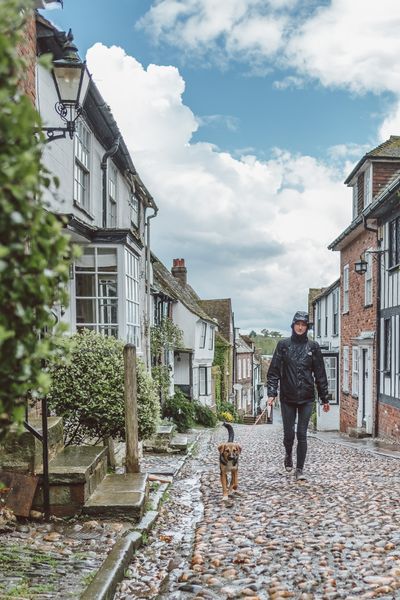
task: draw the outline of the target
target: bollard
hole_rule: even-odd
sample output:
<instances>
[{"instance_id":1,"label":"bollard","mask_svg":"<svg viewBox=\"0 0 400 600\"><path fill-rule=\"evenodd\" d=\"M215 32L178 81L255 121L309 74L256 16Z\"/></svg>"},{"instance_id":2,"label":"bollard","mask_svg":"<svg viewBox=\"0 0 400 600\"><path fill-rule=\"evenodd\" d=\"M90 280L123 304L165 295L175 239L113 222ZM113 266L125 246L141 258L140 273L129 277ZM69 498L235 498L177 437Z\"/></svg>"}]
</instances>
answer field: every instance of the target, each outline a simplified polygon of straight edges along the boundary
<instances>
[{"instance_id":1,"label":"bollard","mask_svg":"<svg viewBox=\"0 0 400 600\"><path fill-rule=\"evenodd\" d=\"M136 364L136 347L131 344L126 344L124 348L124 391L125 413L125 426L126 432L125 436L126 444L126 457L125 461L126 467L126 473L140 473L139 463L138 440L137 393Z\"/></svg>"}]
</instances>

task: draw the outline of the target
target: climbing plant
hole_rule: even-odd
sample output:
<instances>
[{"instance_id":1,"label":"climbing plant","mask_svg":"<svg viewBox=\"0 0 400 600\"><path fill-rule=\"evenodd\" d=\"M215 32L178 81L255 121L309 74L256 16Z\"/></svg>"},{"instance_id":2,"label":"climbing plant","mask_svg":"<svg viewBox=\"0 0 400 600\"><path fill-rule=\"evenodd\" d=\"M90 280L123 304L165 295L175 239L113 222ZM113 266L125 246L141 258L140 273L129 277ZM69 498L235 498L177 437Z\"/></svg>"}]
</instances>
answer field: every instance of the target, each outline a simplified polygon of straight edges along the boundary
<instances>
[{"instance_id":1,"label":"climbing plant","mask_svg":"<svg viewBox=\"0 0 400 600\"><path fill-rule=\"evenodd\" d=\"M183 347L183 332L170 318L166 317L159 323L151 328L151 350L153 366L152 367L152 376L158 390L159 396L162 400L166 399L169 395L170 379L170 372L168 366L163 363L163 354L165 350L178 349Z\"/></svg>"},{"instance_id":2,"label":"climbing plant","mask_svg":"<svg viewBox=\"0 0 400 600\"><path fill-rule=\"evenodd\" d=\"M18 54L30 3L22 0L1 0L0 5L0 249L0 281L1 297L0 330L0 437L5 434L13 422L21 423L24 417L25 397L29 391L33 396L46 390L50 380L43 370L43 361L51 357L57 348L57 337L43 333L54 330L55 321L51 309L55 304L66 304L66 284L68 280L69 250L68 239L62 234L62 225L44 206L42 200L42 190L50 185L53 180L41 163L42 141L34 135L35 128L40 128L40 118L30 99L20 89L27 63Z\"/></svg>"}]
</instances>

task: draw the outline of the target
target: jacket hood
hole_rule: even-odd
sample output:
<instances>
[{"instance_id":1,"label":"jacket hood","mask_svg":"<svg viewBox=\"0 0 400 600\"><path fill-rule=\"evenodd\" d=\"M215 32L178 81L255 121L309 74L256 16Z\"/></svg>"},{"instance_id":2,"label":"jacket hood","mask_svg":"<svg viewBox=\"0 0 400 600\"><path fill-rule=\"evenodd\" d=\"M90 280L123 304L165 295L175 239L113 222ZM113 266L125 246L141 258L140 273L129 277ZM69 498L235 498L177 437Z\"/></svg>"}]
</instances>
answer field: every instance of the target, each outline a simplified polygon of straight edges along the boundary
<instances>
[{"instance_id":1,"label":"jacket hood","mask_svg":"<svg viewBox=\"0 0 400 600\"><path fill-rule=\"evenodd\" d=\"M294 315L292 320L291 327L293 328L294 325L296 321L301 321L306 323L308 328L309 328L310 324L309 323L309 314L303 311L297 311Z\"/></svg>"}]
</instances>

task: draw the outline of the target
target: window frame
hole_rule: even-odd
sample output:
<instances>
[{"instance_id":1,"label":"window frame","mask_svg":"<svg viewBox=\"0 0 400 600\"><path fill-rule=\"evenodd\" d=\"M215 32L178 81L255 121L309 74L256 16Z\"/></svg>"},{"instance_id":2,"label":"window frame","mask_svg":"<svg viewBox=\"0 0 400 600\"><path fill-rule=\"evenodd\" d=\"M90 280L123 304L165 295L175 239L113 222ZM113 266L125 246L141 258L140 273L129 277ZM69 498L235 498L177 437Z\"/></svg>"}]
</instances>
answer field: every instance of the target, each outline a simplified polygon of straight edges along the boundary
<instances>
[{"instance_id":1,"label":"window frame","mask_svg":"<svg viewBox=\"0 0 400 600\"><path fill-rule=\"evenodd\" d=\"M91 132L82 119L77 121L74 137L74 158L73 181L73 201L75 206L88 213L90 213L91 204L90 200L91 144ZM82 182L79 177L79 173L82 177Z\"/></svg>"},{"instance_id":2,"label":"window frame","mask_svg":"<svg viewBox=\"0 0 400 600\"><path fill-rule=\"evenodd\" d=\"M391 346L392 342L392 320L390 317L384 319L384 323L383 332L384 336L383 345L383 368L385 375L390 375L391 371L391 366L392 350Z\"/></svg>"},{"instance_id":3,"label":"window frame","mask_svg":"<svg viewBox=\"0 0 400 600\"><path fill-rule=\"evenodd\" d=\"M118 209L117 211L118 203L118 170L114 163L111 163L108 169L108 191L107 214L107 227L112 228L117 228L118 224ZM112 194L112 188L114 189Z\"/></svg>"},{"instance_id":4,"label":"window frame","mask_svg":"<svg viewBox=\"0 0 400 600\"><path fill-rule=\"evenodd\" d=\"M214 348L214 332L215 328L210 326L209 331L209 339L208 350L212 351Z\"/></svg>"},{"instance_id":5,"label":"window frame","mask_svg":"<svg viewBox=\"0 0 400 600\"><path fill-rule=\"evenodd\" d=\"M126 296L125 300L126 316L125 314L126 334L126 339L128 343L132 343L139 349L141 345L140 310L140 287L139 282L140 264L138 256L127 248L124 249L125 271L125 292Z\"/></svg>"},{"instance_id":6,"label":"window frame","mask_svg":"<svg viewBox=\"0 0 400 600\"><path fill-rule=\"evenodd\" d=\"M139 213L140 209L140 203L138 198L134 192L135 191L131 191L129 195L130 220L131 225L136 229L139 229L139 225L140 217Z\"/></svg>"},{"instance_id":7,"label":"window frame","mask_svg":"<svg viewBox=\"0 0 400 600\"><path fill-rule=\"evenodd\" d=\"M337 336L339 332L339 288L337 287L333 290L332 295L332 335Z\"/></svg>"},{"instance_id":8,"label":"window frame","mask_svg":"<svg viewBox=\"0 0 400 600\"><path fill-rule=\"evenodd\" d=\"M207 396L209 395L208 386L208 367L206 366L200 365L199 368L199 377L198 381L199 385L199 396ZM204 392L202 392L202 373L204 373Z\"/></svg>"},{"instance_id":9,"label":"window frame","mask_svg":"<svg viewBox=\"0 0 400 600\"><path fill-rule=\"evenodd\" d=\"M398 266L400 263L400 215L388 222L388 255L389 253L388 261L388 265L389 269Z\"/></svg>"},{"instance_id":10,"label":"window frame","mask_svg":"<svg viewBox=\"0 0 400 600\"><path fill-rule=\"evenodd\" d=\"M372 254L367 251L365 254L365 259L367 263L367 271L365 272L364 283L364 306L371 306L373 302L373 270L372 272L373 263Z\"/></svg>"},{"instance_id":11,"label":"window frame","mask_svg":"<svg viewBox=\"0 0 400 600\"><path fill-rule=\"evenodd\" d=\"M200 349L205 349L206 338L207 330L207 323L203 321L201 323L200 339L199 344Z\"/></svg>"}]
</instances>

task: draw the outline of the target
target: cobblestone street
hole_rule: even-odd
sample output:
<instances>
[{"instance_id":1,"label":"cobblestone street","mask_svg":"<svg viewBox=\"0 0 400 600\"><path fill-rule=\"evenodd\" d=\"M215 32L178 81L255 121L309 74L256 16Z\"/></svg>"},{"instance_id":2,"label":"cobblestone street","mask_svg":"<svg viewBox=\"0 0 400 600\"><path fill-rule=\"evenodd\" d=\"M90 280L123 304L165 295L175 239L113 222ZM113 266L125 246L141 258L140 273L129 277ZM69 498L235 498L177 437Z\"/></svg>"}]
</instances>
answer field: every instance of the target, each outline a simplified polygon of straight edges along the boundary
<instances>
[{"instance_id":1,"label":"cobblestone street","mask_svg":"<svg viewBox=\"0 0 400 600\"><path fill-rule=\"evenodd\" d=\"M335 599L400 598L400 560L399 499L400 481L398 460L310 437L306 466L307 482L296 483L293 476L284 473L281 426L277 424L255 426L235 425L235 438L243 447L239 471L239 495L223 504L219 480L217 443L227 439L226 429L203 433L194 456L189 459L169 490L156 525L149 536L148 543L136 555L116 595L115 600L127 600L131 598L187 599L196 597L214 599L236 598L271 599L289 598L330 600Z\"/></svg>"}]
</instances>

